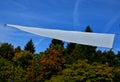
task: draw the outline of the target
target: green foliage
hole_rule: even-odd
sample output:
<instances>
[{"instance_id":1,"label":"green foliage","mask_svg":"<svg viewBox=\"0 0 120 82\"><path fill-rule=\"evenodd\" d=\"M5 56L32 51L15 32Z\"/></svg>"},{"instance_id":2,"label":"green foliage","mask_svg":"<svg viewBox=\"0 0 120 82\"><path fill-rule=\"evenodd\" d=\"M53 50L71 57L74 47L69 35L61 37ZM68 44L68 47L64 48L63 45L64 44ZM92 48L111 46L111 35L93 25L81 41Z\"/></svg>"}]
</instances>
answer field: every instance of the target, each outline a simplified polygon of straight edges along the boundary
<instances>
[{"instance_id":1,"label":"green foliage","mask_svg":"<svg viewBox=\"0 0 120 82\"><path fill-rule=\"evenodd\" d=\"M87 58L88 62L89 63L93 63L94 61L94 59L93 59L95 55L96 49L97 48L93 46L83 45L82 45L85 57L86 60ZM85 32L94 32L92 31L90 26L87 26L85 30Z\"/></svg>"},{"instance_id":2,"label":"green foliage","mask_svg":"<svg viewBox=\"0 0 120 82\"><path fill-rule=\"evenodd\" d=\"M5 59L3 58L1 58L0 61L0 82L7 82L9 79L12 73L11 74L12 67L11 63Z\"/></svg>"},{"instance_id":3,"label":"green foliage","mask_svg":"<svg viewBox=\"0 0 120 82\"><path fill-rule=\"evenodd\" d=\"M15 49L15 53L17 53L21 52L21 47L19 46L18 45Z\"/></svg>"},{"instance_id":4,"label":"green foliage","mask_svg":"<svg viewBox=\"0 0 120 82\"><path fill-rule=\"evenodd\" d=\"M11 60L12 60L12 59L14 55L14 49L12 45L7 43L3 43L2 45L1 43L0 50L0 56L6 59Z\"/></svg>"},{"instance_id":5,"label":"green foliage","mask_svg":"<svg viewBox=\"0 0 120 82\"><path fill-rule=\"evenodd\" d=\"M118 50L117 57L120 61L120 51L119 52Z\"/></svg>"},{"instance_id":6,"label":"green foliage","mask_svg":"<svg viewBox=\"0 0 120 82\"><path fill-rule=\"evenodd\" d=\"M101 50L97 50L93 58L94 58L94 62L97 62L102 63L101 60L103 54Z\"/></svg>"},{"instance_id":7,"label":"green foliage","mask_svg":"<svg viewBox=\"0 0 120 82\"><path fill-rule=\"evenodd\" d=\"M81 60L85 59L85 55L83 51L84 51L82 46L78 44L75 46L75 48L71 54L72 54L72 58L75 60L72 62L78 61L76 60L83 59Z\"/></svg>"},{"instance_id":8,"label":"green foliage","mask_svg":"<svg viewBox=\"0 0 120 82\"><path fill-rule=\"evenodd\" d=\"M43 78L41 74L42 74L41 65L40 59L35 60L35 59L31 61L31 65L29 65L26 71L25 80L28 82L39 82L43 80Z\"/></svg>"},{"instance_id":9,"label":"green foliage","mask_svg":"<svg viewBox=\"0 0 120 82\"><path fill-rule=\"evenodd\" d=\"M22 77L23 78L25 73L23 69L19 66L16 67L12 64L13 63L3 58L1 58L0 61L0 82L8 82L12 81L19 82L23 81Z\"/></svg>"},{"instance_id":10,"label":"green foliage","mask_svg":"<svg viewBox=\"0 0 120 82\"><path fill-rule=\"evenodd\" d=\"M13 60L16 66L17 65L18 66L19 65L26 69L27 67L30 63L34 56L33 54L28 51L22 51L24 52L16 53L15 54L15 55L13 59Z\"/></svg>"},{"instance_id":11,"label":"green foliage","mask_svg":"<svg viewBox=\"0 0 120 82\"><path fill-rule=\"evenodd\" d=\"M32 40L32 38L29 42L28 40L28 43L25 45L24 50L29 51L32 53L36 52L35 51L35 48L33 43Z\"/></svg>"},{"instance_id":12,"label":"green foliage","mask_svg":"<svg viewBox=\"0 0 120 82\"><path fill-rule=\"evenodd\" d=\"M115 57L115 61L114 59L115 65L116 65L120 66L120 52L119 50L116 56Z\"/></svg>"},{"instance_id":13,"label":"green foliage","mask_svg":"<svg viewBox=\"0 0 120 82\"><path fill-rule=\"evenodd\" d=\"M64 45L63 41L55 39L52 39L50 46L51 47L53 45L61 45L59 46L64 47Z\"/></svg>"},{"instance_id":14,"label":"green foliage","mask_svg":"<svg viewBox=\"0 0 120 82\"><path fill-rule=\"evenodd\" d=\"M60 40L53 39L49 47L45 51L38 54L34 54L35 50L34 44L33 44L32 40L28 41L29 42L25 45L25 49L23 52L20 47L21 46L19 46L14 49L12 45L7 43L0 44L0 82L46 82L119 82L120 80L120 66L119 68L120 62L120 51L116 56L115 53L111 50L102 52L101 50L96 50L96 47L83 45L72 43L68 43L68 44L65 49L64 47L64 43ZM90 26L87 26L85 31L88 32L92 32Z\"/></svg>"},{"instance_id":15,"label":"green foliage","mask_svg":"<svg viewBox=\"0 0 120 82\"><path fill-rule=\"evenodd\" d=\"M72 52L68 54L69 53L65 54L64 58L65 56L66 62L67 64L71 64L71 63L75 62L80 59L82 60L86 58L85 57L82 46L78 44L76 44L76 45Z\"/></svg>"},{"instance_id":16,"label":"green foliage","mask_svg":"<svg viewBox=\"0 0 120 82\"><path fill-rule=\"evenodd\" d=\"M44 54L46 54L42 56L40 60L41 62L42 73L42 77L46 78L50 78L51 76L56 74L62 70L62 67L65 61L63 57L62 56L62 50L61 46L57 45L58 46L53 45L48 49L46 50Z\"/></svg>"},{"instance_id":17,"label":"green foliage","mask_svg":"<svg viewBox=\"0 0 120 82\"><path fill-rule=\"evenodd\" d=\"M117 69L119 68L110 67L106 65L104 65L97 63L95 63L92 65L86 63L88 62L84 61L79 61L76 63L71 64L73 65L66 65L66 70L65 68L62 72L62 74L55 76L54 76L49 80L45 82L58 82L56 81L61 82L120 82L118 81L119 79L120 78L115 78L117 74L118 77L120 77L118 74L119 74L120 74L119 72L120 72L120 70ZM113 71L114 70L116 71Z\"/></svg>"},{"instance_id":18,"label":"green foliage","mask_svg":"<svg viewBox=\"0 0 120 82\"><path fill-rule=\"evenodd\" d=\"M64 54L64 58L68 61L65 63L71 64L69 63L74 62L80 59L86 59L89 61L87 62L91 64L95 61L97 61L93 58L97 57L96 52L96 47L93 46L83 45L73 43L69 43L66 48ZM90 27L91 26L87 26L85 32L92 32L92 31Z\"/></svg>"},{"instance_id":19,"label":"green foliage","mask_svg":"<svg viewBox=\"0 0 120 82\"><path fill-rule=\"evenodd\" d=\"M72 53L75 48L76 44L74 43L68 43L65 51L66 51L67 55L68 54Z\"/></svg>"},{"instance_id":20,"label":"green foliage","mask_svg":"<svg viewBox=\"0 0 120 82\"><path fill-rule=\"evenodd\" d=\"M104 51L104 52L101 58L103 64L108 64L110 66L114 66L115 60L115 56L113 51L111 50L107 51Z\"/></svg>"},{"instance_id":21,"label":"green foliage","mask_svg":"<svg viewBox=\"0 0 120 82\"><path fill-rule=\"evenodd\" d=\"M63 57L65 58L66 62L66 63L70 63L75 59L72 58L72 54L71 54L73 51L76 45L75 43L68 43L66 48L64 50L63 55L64 53Z\"/></svg>"}]
</instances>

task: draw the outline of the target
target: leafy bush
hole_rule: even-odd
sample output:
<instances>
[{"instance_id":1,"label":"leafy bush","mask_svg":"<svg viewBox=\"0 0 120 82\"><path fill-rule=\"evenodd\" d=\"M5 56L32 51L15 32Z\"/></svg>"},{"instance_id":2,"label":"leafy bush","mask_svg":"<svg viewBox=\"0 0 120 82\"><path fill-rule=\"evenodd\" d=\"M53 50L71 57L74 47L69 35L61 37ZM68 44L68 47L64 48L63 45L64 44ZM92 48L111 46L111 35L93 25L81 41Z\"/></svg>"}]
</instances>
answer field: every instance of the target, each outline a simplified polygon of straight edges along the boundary
<instances>
[{"instance_id":1,"label":"leafy bush","mask_svg":"<svg viewBox=\"0 0 120 82\"><path fill-rule=\"evenodd\" d=\"M120 75L119 77L120 73L120 69L113 67L109 67L108 65L98 64L97 63L92 65L89 64L85 61L79 61L76 63L71 64L73 65L66 65L66 69L63 70L61 75L54 76L48 81L45 82L118 82L120 81L119 79Z\"/></svg>"}]
</instances>

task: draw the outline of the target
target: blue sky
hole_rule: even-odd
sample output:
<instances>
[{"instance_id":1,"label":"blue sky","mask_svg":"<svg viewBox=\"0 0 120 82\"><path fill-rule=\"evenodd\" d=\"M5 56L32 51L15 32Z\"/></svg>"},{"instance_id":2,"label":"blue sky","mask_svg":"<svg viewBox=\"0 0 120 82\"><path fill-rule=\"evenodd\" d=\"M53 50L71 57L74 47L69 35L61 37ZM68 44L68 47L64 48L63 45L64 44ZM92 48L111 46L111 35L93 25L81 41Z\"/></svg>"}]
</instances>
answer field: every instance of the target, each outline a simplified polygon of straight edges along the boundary
<instances>
[{"instance_id":1,"label":"blue sky","mask_svg":"<svg viewBox=\"0 0 120 82\"><path fill-rule=\"evenodd\" d=\"M0 0L0 42L7 42L12 43L15 47L19 45L23 48L26 43L32 38L34 43L36 47L36 50L37 52L45 50L48 46L51 41L51 39L35 35L21 31L20 30L8 27L5 27L2 25L7 23L10 24L14 24L26 26L30 26L46 28L54 29L71 30L84 31L85 27L88 25L90 25L93 31L99 33L118 33L120 34L120 0ZM120 50L120 35L117 35L116 35L113 47L115 51L116 50Z\"/></svg>"}]
</instances>

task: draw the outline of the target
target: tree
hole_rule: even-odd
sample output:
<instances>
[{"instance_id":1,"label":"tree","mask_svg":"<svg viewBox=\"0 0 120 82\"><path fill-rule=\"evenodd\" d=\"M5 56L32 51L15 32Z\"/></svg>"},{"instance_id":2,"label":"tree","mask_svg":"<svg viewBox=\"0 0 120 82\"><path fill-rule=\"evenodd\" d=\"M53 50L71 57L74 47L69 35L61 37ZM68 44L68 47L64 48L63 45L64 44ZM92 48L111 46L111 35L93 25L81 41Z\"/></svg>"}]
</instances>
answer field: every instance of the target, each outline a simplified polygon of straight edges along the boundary
<instances>
[{"instance_id":1,"label":"tree","mask_svg":"<svg viewBox=\"0 0 120 82\"><path fill-rule=\"evenodd\" d=\"M82 60L85 59L85 57L83 52L84 50L83 50L82 46L80 44L76 44L75 48L72 48L69 54L69 52L64 54L64 58L65 58L67 64L72 64L73 62L76 62L77 60L82 59ZM71 51L73 51L71 52ZM73 43L74 44L74 43ZM73 50L72 50L73 49Z\"/></svg>"},{"instance_id":2,"label":"tree","mask_svg":"<svg viewBox=\"0 0 120 82\"><path fill-rule=\"evenodd\" d=\"M66 48L65 53L64 51L64 56L65 58L67 63L69 63L76 60L81 59L87 59L89 63L93 63L95 61L94 57L96 52L96 47L93 46L83 45L73 43L69 43ZM85 32L92 32L91 28L89 27L91 26L87 26L85 30Z\"/></svg>"},{"instance_id":3,"label":"tree","mask_svg":"<svg viewBox=\"0 0 120 82\"><path fill-rule=\"evenodd\" d=\"M72 56L73 62L77 61L81 59L82 60L86 59L85 58L83 47L79 44L78 43L72 53Z\"/></svg>"},{"instance_id":4,"label":"tree","mask_svg":"<svg viewBox=\"0 0 120 82\"><path fill-rule=\"evenodd\" d=\"M85 32L93 32L90 26L88 26L90 25L86 26Z\"/></svg>"},{"instance_id":5,"label":"tree","mask_svg":"<svg viewBox=\"0 0 120 82\"><path fill-rule=\"evenodd\" d=\"M10 62L11 61L9 61L4 58L0 58L0 82L4 82L11 81L9 79L12 73L11 72L13 66L12 65Z\"/></svg>"},{"instance_id":6,"label":"tree","mask_svg":"<svg viewBox=\"0 0 120 82\"><path fill-rule=\"evenodd\" d=\"M82 60L78 60L78 61L70 65L67 64L65 69L63 69L61 74L54 76L49 80L45 81L46 82L118 82L120 81L119 76L120 78L119 73L120 75L120 70L119 68L109 67L108 65L98 64L100 63L95 63L91 65L87 63L88 62Z\"/></svg>"},{"instance_id":7,"label":"tree","mask_svg":"<svg viewBox=\"0 0 120 82\"><path fill-rule=\"evenodd\" d=\"M77 43L68 43L66 49L66 53L68 54L72 53L75 48L76 44Z\"/></svg>"},{"instance_id":8,"label":"tree","mask_svg":"<svg viewBox=\"0 0 120 82\"><path fill-rule=\"evenodd\" d=\"M1 43L0 50L0 56L6 59L11 60L12 60L12 59L14 56L14 50L13 45L7 43L3 43L2 45Z\"/></svg>"},{"instance_id":9,"label":"tree","mask_svg":"<svg viewBox=\"0 0 120 82\"><path fill-rule=\"evenodd\" d=\"M89 64L90 63L94 62L94 59L93 59L95 55L96 51L96 47L94 46L83 45L84 54L86 57L84 58L88 59ZM91 26L87 26L85 30L85 32L93 32L90 27Z\"/></svg>"},{"instance_id":10,"label":"tree","mask_svg":"<svg viewBox=\"0 0 120 82\"><path fill-rule=\"evenodd\" d=\"M41 64L42 71L41 76L42 77L46 78L47 79L51 77L53 75L55 75L61 71L64 63L65 62L63 57L62 56L62 47L58 45L54 46L56 45L52 45L49 49L46 50L44 54L41 58L40 60Z\"/></svg>"},{"instance_id":11,"label":"tree","mask_svg":"<svg viewBox=\"0 0 120 82\"><path fill-rule=\"evenodd\" d=\"M103 54L101 50L97 50L94 56L94 62L96 62L103 63L101 62L102 56Z\"/></svg>"},{"instance_id":12,"label":"tree","mask_svg":"<svg viewBox=\"0 0 120 82\"><path fill-rule=\"evenodd\" d=\"M35 48L33 43L31 38L29 42L28 40L28 43L25 45L24 50L29 51L32 53L36 52L35 51Z\"/></svg>"},{"instance_id":13,"label":"tree","mask_svg":"<svg viewBox=\"0 0 120 82\"><path fill-rule=\"evenodd\" d=\"M107 52L106 57L107 61L105 62L109 64L109 66L113 66L114 64L115 55L113 51L111 49Z\"/></svg>"},{"instance_id":14,"label":"tree","mask_svg":"<svg viewBox=\"0 0 120 82\"><path fill-rule=\"evenodd\" d=\"M15 53L21 52L21 47L19 46L18 45L15 49Z\"/></svg>"},{"instance_id":15,"label":"tree","mask_svg":"<svg viewBox=\"0 0 120 82\"><path fill-rule=\"evenodd\" d=\"M33 59L31 63L32 64L28 66L26 72L25 80L29 82L40 82L44 79L43 78L41 74L42 74L41 68L42 70L41 66L40 57L39 59L35 60L37 59Z\"/></svg>"},{"instance_id":16,"label":"tree","mask_svg":"<svg viewBox=\"0 0 120 82\"><path fill-rule=\"evenodd\" d=\"M115 65L115 56L114 52L110 49L109 51L104 51L102 56L101 59L101 60L103 64L109 64L107 65L111 66Z\"/></svg>"},{"instance_id":17,"label":"tree","mask_svg":"<svg viewBox=\"0 0 120 82\"><path fill-rule=\"evenodd\" d=\"M13 81L18 82L22 82L25 74L25 71L19 66L15 67L12 62L9 61L3 58L0 58L0 82L12 82Z\"/></svg>"},{"instance_id":18,"label":"tree","mask_svg":"<svg viewBox=\"0 0 120 82\"><path fill-rule=\"evenodd\" d=\"M118 66L120 66L120 51L118 51L118 52L115 59L115 64Z\"/></svg>"},{"instance_id":19,"label":"tree","mask_svg":"<svg viewBox=\"0 0 120 82\"><path fill-rule=\"evenodd\" d=\"M53 45L59 45L63 47L64 47L64 45L63 41L56 39L52 39L50 46L51 47Z\"/></svg>"},{"instance_id":20,"label":"tree","mask_svg":"<svg viewBox=\"0 0 120 82\"><path fill-rule=\"evenodd\" d=\"M27 67L31 64L32 58L33 60L34 55L28 51L22 51L24 52L16 53L15 52L15 57L14 55L13 60L16 66L20 65L22 67L25 69L27 69Z\"/></svg>"},{"instance_id":21,"label":"tree","mask_svg":"<svg viewBox=\"0 0 120 82\"><path fill-rule=\"evenodd\" d=\"M76 44L77 43L68 43L65 49L64 50L63 55L64 53L63 57L65 58L66 62L67 63L71 63L73 60L72 53L75 48Z\"/></svg>"}]
</instances>

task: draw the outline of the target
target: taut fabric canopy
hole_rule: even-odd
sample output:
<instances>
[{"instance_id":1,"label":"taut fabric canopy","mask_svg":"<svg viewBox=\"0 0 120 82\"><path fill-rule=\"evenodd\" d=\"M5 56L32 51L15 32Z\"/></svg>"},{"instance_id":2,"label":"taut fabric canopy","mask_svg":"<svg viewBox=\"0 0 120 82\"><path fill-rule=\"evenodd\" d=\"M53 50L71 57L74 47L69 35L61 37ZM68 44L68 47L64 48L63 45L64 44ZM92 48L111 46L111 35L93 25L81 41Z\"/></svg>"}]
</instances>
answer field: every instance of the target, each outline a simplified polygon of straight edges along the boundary
<instances>
[{"instance_id":1,"label":"taut fabric canopy","mask_svg":"<svg viewBox=\"0 0 120 82\"><path fill-rule=\"evenodd\" d=\"M61 40L69 42L73 42L74 43L87 45L96 46L110 48L112 48L114 40L115 34L110 34L94 33L83 32L73 31L58 30L52 29L47 29L41 28L31 27L21 26L17 25L7 24L7 26L13 27L21 30L27 32L42 36L52 38Z\"/></svg>"}]
</instances>

